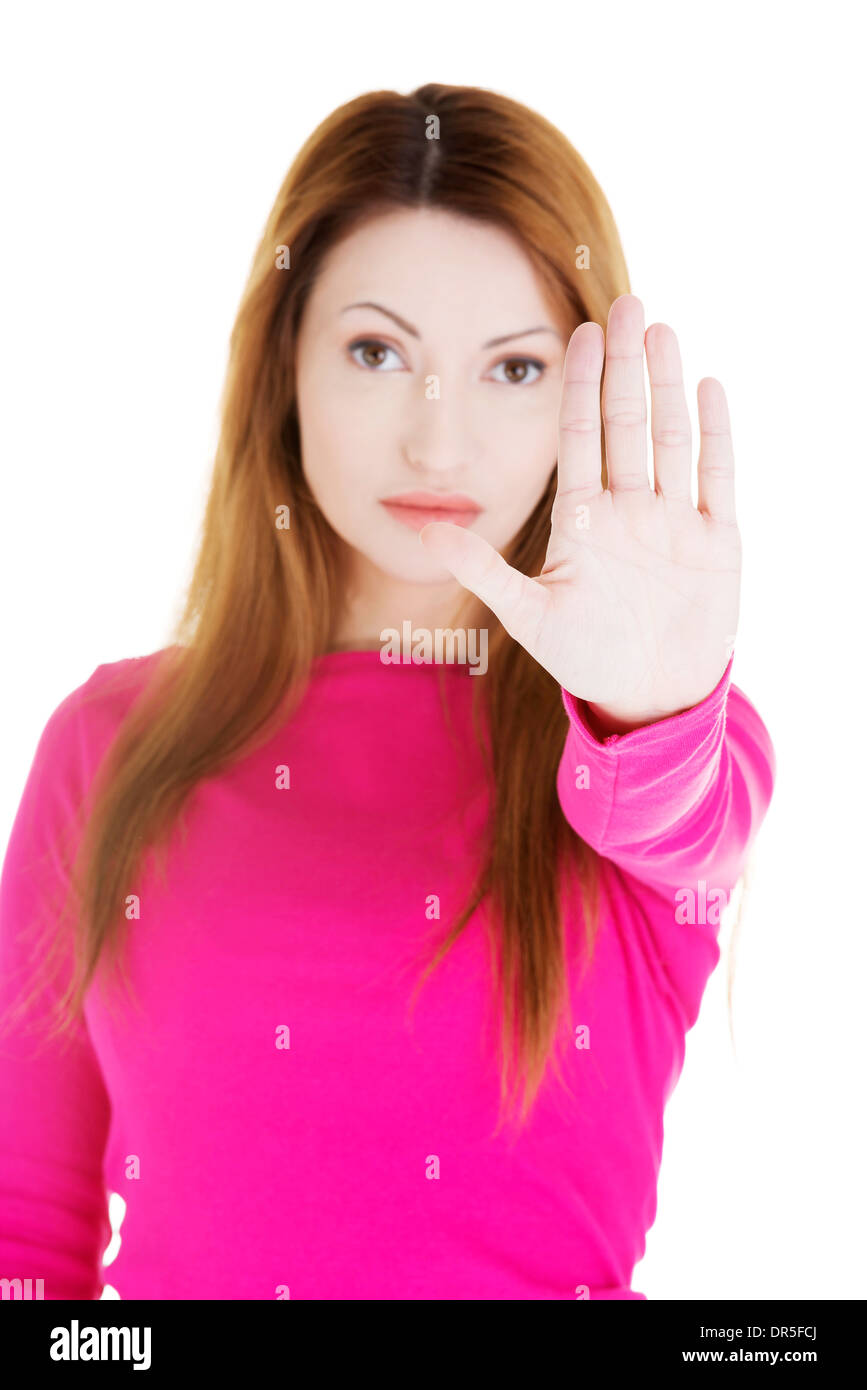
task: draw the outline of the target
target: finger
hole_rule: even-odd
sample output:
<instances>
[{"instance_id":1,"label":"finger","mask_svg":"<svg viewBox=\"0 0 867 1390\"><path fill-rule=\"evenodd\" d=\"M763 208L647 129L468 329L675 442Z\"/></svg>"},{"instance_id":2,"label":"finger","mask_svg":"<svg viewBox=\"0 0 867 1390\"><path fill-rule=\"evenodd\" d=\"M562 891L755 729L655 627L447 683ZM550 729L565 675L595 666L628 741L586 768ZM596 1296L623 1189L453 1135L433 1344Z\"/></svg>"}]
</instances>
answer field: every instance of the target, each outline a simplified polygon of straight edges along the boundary
<instances>
[{"instance_id":1,"label":"finger","mask_svg":"<svg viewBox=\"0 0 867 1390\"><path fill-rule=\"evenodd\" d=\"M587 321L576 328L568 344L564 362L559 421L558 468L558 497L572 491L585 499L602 492L600 388L604 356L604 333L600 325Z\"/></svg>"},{"instance_id":2,"label":"finger","mask_svg":"<svg viewBox=\"0 0 867 1390\"><path fill-rule=\"evenodd\" d=\"M611 492L650 490L647 463L646 424L647 417L644 381L644 313L641 301L632 295L623 295L614 301L609 312L602 402L605 430L608 483Z\"/></svg>"},{"instance_id":3,"label":"finger","mask_svg":"<svg viewBox=\"0 0 867 1390\"><path fill-rule=\"evenodd\" d=\"M697 388L700 437L700 448L698 464L698 510L716 521L731 524L736 523L734 487L734 457L728 408L725 393L721 384L713 378L702 378Z\"/></svg>"},{"instance_id":4,"label":"finger","mask_svg":"<svg viewBox=\"0 0 867 1390\"><path fill-rule=\"evenodd\" d=\"M419 533L424 548L447 568L463 586L475 594L495 615L509 633L532 653L549 600L547 589L510 566L488 542L476 532L450 523L436 522L427 524Z\"/></svg>"},{"instance_id":5,"label":"finger","mask_svg":"<svg viewBox=\"0 0 867 1390\"><path fill-rule=\"evenodd\" d=\"M681 356L676 336L669 326L657 323L648 328L645 339L651 394L651 436L653 448L654 480L655 490L669 501L691 500L691 427L683 382Z\"/></svg>"}]
</instances>

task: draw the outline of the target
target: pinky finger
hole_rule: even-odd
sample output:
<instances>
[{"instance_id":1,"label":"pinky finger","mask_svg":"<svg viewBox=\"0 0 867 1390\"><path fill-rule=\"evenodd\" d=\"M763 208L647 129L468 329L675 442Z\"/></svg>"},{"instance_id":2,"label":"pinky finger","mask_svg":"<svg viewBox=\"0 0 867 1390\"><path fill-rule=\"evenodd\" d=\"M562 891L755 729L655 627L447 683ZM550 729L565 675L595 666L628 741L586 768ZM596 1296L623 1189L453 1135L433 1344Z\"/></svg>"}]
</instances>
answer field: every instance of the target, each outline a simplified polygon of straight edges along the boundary
<instances>
[{"instance_id":1,"label":"pinky finger","mask_svg":"<svg viewBox=\"0 0 867 1390\"><path fill-rule=\"evenodd\" d=\"M698 464L698 510L714 521L735 524L734 473L734 458L729 415L725 393L720 383L713 378L703 378L699 383L697 391L700 434L700 448Z\"/></svg>"}]
</instances>

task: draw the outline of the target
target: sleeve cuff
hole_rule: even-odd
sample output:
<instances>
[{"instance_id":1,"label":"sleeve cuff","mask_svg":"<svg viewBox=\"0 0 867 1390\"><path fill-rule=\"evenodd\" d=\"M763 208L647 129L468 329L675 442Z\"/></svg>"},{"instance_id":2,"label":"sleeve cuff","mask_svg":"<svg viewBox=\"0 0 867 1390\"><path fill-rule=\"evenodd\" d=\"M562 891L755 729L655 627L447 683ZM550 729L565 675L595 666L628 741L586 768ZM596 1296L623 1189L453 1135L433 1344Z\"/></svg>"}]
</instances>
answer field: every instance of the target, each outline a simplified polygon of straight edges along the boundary
<instances>
[{"instance_id":1,"label":"sleeve cuff","mask_svg":"<svg viewBox=\"0 0 867 1390\"><path fill-rule=\"evenodd\" d=\"M613 733L600 740L591 727L586 702L561 688L562 699L572 729L580 746L593 750L597 756L607 754L613 757L638 749L646 752L653 748L673 743L685 751L703 742L709 730L715 726L725 706L730 686L734 654L733 653L716 687L703 700L685 711L625 733Z\"/></svg>"}]
</instances>

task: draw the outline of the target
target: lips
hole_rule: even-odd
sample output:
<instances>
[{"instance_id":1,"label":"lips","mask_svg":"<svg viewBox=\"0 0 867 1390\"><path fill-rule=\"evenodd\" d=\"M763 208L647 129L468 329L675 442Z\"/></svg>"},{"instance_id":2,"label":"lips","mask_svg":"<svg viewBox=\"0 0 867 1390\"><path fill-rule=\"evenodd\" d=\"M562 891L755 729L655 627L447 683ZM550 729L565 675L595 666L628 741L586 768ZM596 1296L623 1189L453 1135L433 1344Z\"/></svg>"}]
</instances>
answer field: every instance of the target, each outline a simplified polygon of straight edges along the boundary
<instances>
[{"instance_id":1,"label":"lips","mask_svg":"<svg viewBox=\"0 0 867 1390\"><path fill-rule=\"evenodd\" d=\"M427 492L408 492L391 497L381 499L381 504L395 519L416 530L420 530L430 522L442 521L466 527L472 524L483 509L473 499L464 494L450 494Z\"/></svg>"}]
</instances>

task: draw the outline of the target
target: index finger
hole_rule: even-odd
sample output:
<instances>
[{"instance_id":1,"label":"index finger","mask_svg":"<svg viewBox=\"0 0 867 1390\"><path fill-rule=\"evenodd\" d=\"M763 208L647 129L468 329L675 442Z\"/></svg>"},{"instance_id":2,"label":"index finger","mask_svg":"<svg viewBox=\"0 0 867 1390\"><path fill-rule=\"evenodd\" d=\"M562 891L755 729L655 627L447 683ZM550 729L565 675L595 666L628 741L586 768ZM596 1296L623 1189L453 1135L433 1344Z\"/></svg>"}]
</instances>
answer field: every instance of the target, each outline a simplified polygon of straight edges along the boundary
<instances>
[{"instance_id":1,"label":"index finger","mask_svg":"<svg viewBox=\"0 0 867 1390\"><path fill-rule=\"evenodd\" d=\"M558 462L558 496L574 491L584 499L602 492L600 387L604 354L604 335L602 327L594 322L588 321L578 326L571 336L564 361L559 423Z\"/></svg>"}]
</instances>

